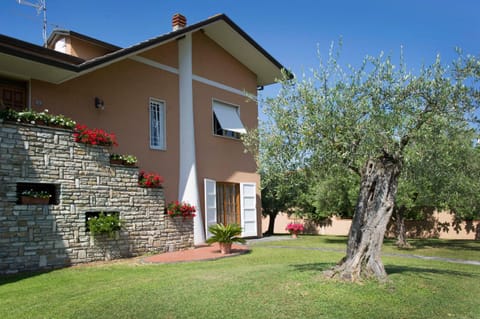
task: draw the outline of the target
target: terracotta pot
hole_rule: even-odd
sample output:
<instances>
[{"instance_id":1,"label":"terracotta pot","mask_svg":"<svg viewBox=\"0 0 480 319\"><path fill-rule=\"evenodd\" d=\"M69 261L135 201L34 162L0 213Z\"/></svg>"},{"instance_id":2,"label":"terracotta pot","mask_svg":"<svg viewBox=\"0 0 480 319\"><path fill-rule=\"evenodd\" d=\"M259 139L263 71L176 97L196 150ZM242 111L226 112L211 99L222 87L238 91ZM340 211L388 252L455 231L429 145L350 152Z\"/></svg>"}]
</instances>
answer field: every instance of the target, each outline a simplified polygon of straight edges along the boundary
<instances>
[{"instance_id":1,"label":"terracotta pot","mask_svg":"<svg viewBox=\"0 0 480 319\"><path fill-rule=\"evenodd\" d=\"M220 249L222 254L230 254L231 252L232 243L219 243Z\"/></svg>"},{"instance_id":2,"label":"terracotta pot","mask_svg":"<svg viewBox=\"0 0 480 319\"><path fill-rule=\"evenodd\" d=\"M26 196L21 196L21 204L28 205L46 205L48 204L50 199L48 198L37 198Z\"/></svg>"},{"instance_id":3,"label":"terracotta pot","mask_svg":"<svg viewBox=\"0 0 480 319\"><path fill-rule=\"evenodd\" d=\"M298 234L293 232L291 234L291 238L295 239L298 238Z\"/></svg>"}]
</instances>

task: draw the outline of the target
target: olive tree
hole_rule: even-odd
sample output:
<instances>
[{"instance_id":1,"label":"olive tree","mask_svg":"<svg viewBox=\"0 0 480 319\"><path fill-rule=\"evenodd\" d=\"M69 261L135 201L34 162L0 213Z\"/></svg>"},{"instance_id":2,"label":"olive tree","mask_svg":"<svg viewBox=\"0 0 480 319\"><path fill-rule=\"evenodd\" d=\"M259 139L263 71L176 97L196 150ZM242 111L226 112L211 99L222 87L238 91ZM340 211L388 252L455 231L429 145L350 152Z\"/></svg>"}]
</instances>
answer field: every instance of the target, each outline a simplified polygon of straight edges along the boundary
<instances>
[{"instance_id":1,"label":"olive tree","mask_svg":"<svg viewBox=\"0 0 480 319\"><path fill-rule=\"evenodd\" d=\"M309 78L285 78L282 82L282 87L278 95L265 101L266 114L282 120L282 126L273 121L265 129L273 140L278 139L280 146L291 138L297 152L290 155L299 170L305 167L326 169L331 165L340 165L358 175L360 184L345 257L331 270L324 273L328 276L354 281L372 277L384 280L387 276L380 254L386 227L394 209L400 175L404 166L404 156L411 148L428 149L432 147L421 138L451 127L466 128L476 124L474 113L477 108L480 97L477 84L480 74L480 63L475 57L462 55L450 66L443 65L439 57L431 64L414 73L407 70L402 57L397 67L393 64L391 58L382 54L377 57L366 57L360 67L342 67L338 62L338 54L332 47L326 61L321 61ZM283 152L280 147L276 153Z\"/></svg>"},{"instance_id":2,"label":"olive tree","mask_svg":"<svg viewBox=\"0 0 480 319\"><path fill-rule=\"evenodd\" d=\"M269 217L269 223L268 228L264 235L270 236L274 234L274 227L276 218L279 213L284 213L291 214L298 210L300 196L306 191L307 183L307 170L297 168L303 166L296 160L305 156L298 156L303 152L298 146L298 135L290 133L288 129L291 125L287 122L292 118L277 118L275 114L271 114L271 120L277 123L270 131L266 131L267 127L262 121L258 128L250 130L242 138L246 150L254 156L261 179L262 216Z\"/></svg>"},{"instance_id":3,"label":"olive tree","mask_svg":"<svg viewBox=\"0 0 480 319\"><path fill-rule=\"evenodd\" d=\"M422 141L421 143L415 142L405 152L403 162L404 167L400 177L399 186L393 218L395 223L398 247L409 247L406 237L405 219L422 219L429 218L435 210L449 211L452 215L452 222L439 227L438 231L448 231L450 226L454 226L455 230L460 230L460 221L478 219L480 212L480 150L477 143L478 135L472 127L467 126L463 122L464 126L458 127L447 125L442 126L442 130L431 132L432 134L419 137ZM476 231L473 229L465 229L469 231ZM430 145L426 149L424 145Z\"/></svg>"}]
</instances>

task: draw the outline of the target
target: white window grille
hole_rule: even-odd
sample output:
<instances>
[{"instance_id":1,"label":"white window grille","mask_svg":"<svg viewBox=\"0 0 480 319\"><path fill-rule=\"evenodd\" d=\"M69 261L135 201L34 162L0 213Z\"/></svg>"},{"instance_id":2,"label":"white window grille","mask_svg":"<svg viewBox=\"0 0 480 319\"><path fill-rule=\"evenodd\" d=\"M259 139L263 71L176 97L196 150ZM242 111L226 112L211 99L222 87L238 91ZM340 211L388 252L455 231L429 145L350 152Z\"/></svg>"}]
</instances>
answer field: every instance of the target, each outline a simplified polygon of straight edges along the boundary
<instances>
[{"instance_id":1,"label":"white window grille","mask_svg":"<svg viewBox=\"0 0 480 319\"><path fill-rule=\"evenodd\" d=\"M150 118L150 148L155 149L166 150L166 127L165 115L166 111L164 102L156 99L150 98L149 108Z\"/></svg>"}]
</instances>

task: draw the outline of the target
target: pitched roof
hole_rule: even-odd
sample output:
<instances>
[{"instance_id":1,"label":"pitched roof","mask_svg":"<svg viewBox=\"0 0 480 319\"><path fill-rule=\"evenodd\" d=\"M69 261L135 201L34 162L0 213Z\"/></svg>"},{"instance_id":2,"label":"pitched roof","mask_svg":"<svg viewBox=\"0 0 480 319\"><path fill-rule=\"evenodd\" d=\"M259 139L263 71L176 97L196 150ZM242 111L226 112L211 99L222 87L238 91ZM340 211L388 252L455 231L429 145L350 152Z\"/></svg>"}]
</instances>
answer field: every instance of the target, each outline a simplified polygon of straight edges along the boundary
<instances>
[{"instance_id":1,"label":"pitched roof","mask_svg":"<svg viewBox=\"0 0 480 319\"><path fill-rule=\"evenodd\" d=\"M55 83L59 83L127 58L137 55L145 51L180 38L189 33L201 30L215 42L257 75L257 85L267 85L273 83L282 76L281 72L284 67L227 16L223 14L219 14L202 21L139 43L126 48L120 48L105 42L76 33L74 35L116 50L103 56L88 60L84 60L16 39L0 35L0 71L17 74L26 78L35 78ZM53 41L51 36L48 41ZM46 68L50 72L45 72Z\"/></svg>"}]
</instances>

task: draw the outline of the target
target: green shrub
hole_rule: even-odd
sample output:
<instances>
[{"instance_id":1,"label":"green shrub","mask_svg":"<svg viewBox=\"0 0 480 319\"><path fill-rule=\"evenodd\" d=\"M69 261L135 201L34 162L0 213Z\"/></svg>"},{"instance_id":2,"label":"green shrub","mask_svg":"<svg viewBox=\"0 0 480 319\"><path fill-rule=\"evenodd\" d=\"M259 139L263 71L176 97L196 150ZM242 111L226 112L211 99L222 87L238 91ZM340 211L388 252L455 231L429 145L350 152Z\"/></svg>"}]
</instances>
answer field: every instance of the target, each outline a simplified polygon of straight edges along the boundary
<instances>
[{"instance_id":1,"label":"green shrub","mask_svg":"<svg viewBox=\"0 0 480 319\"><path fill-rule=\"evenodd\" d=\"M122 230L123 225L123 221L119 217L119 213L109 213L105 214L101 212L98 217L90 217L87 222L91 235L95 236L100 235L106 235L111 238L113 238L116 231Z\"/></svg>"}]
</instances>

